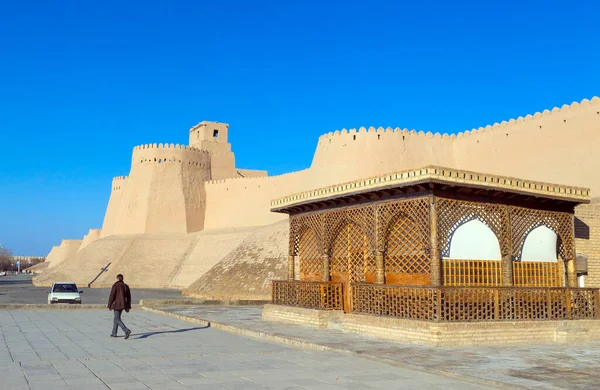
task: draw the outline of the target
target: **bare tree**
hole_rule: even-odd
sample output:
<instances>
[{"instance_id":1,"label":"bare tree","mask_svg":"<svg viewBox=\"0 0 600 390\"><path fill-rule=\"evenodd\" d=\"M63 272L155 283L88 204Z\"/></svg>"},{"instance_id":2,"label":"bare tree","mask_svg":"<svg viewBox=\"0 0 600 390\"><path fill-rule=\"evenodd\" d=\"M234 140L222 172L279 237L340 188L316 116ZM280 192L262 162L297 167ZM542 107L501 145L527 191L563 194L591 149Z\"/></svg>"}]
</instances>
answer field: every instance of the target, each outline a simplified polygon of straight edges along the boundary
<instances>
[{"instance_id":1,"label":"bare tree","mask_svg":"<svg viewBox=\"0 0 600 390\"><path fill-rule=\"evenodd\" d=\"M12 252L7 248L0 246L0 271L10 271L14 270L15 264L14 266Z\"/></svg>"}]
</instances>

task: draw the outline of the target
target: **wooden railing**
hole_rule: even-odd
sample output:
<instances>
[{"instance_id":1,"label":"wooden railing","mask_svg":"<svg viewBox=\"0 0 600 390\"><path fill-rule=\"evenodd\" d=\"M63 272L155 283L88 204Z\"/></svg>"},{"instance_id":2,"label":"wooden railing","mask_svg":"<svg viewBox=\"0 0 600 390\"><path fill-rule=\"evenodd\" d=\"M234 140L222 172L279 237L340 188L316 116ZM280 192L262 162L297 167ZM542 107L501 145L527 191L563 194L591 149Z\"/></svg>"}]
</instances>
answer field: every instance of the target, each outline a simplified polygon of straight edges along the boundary
<instances>
[{"instance_id":1,"label":"wooden railing","mask_svg":"<svg viewBox=\"0 0 600 390\"><path fill-rule=\"evenodd\" d=\"M502 264L500 260L472 260L442 259L444 286L502 286Z\"/></svg>"},{"instance_id":2,"label":"wooden railing","mask_svg":"<svg viewBox=\"0 0 600 390\"><path fill-rule=\"evenodd\" d=\"M343 310L342 284L337 282L317 282L295 281L273 281L272 302L276 304L309 308L331 310Z\"/></svg>"},{"instance_id":3,"label":"wooden railing","mask_svg":"<svg viewBox=\"0 0 600 390\"><path fill-rule=\"evenodd\" d=\"M400 318L441 322L520 321L537 320L600 319L600 290L596 289L487 287L411 287L395 285L352 284L353 300L353 313L389 316Z\"/></svg>"},{"instance_id":4,"label":"wooden railing","mask_svg":"<svg viewBox=\"0 0 600 390\"><path fill-rule=\"evenodd\" d=\"M514 286L531 287L557 287L562 286L562 282L561 273L558 262L520 261L522 262L513 262L513 272Z\"/></svg>"}]
</instances>

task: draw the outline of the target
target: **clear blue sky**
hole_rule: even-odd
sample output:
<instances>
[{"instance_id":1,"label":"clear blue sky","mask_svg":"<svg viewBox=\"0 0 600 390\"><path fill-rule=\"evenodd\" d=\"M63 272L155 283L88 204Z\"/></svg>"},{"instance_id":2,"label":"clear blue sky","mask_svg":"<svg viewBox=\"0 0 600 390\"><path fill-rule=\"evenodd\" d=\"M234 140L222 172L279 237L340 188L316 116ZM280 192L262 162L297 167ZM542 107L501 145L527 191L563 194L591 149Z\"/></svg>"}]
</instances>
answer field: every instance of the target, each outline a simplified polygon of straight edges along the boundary
<instances>
[{"instance_id":1,"label":"clear blue sky","mask_svg":"<svg viewBox=\"0 0 600 390\"><path fill-rule=\"evenodd\" d=\"M600 95L600 37L598 26L600 7L598 1L450 1L444 2L358 1L207 1L23 1L0 1L0 242L20 255L45 254L63 238L81 238L90 227L101 227L113 176L128 174L132 147L152 142L187 143L188 128L204 119L230 123L230 137L239 167L266 169L273 175L309 167L319 135L336 129L365 126L401 127L452 133Z\"/></svg>"}]
</instances>

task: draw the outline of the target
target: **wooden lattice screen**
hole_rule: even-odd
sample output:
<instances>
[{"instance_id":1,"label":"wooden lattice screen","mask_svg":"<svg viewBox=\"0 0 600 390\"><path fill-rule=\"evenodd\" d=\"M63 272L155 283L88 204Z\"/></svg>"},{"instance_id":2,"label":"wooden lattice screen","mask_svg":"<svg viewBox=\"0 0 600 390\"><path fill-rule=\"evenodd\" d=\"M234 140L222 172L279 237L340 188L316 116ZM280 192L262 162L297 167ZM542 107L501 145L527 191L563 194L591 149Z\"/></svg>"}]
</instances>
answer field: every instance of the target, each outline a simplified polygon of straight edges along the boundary
<instances>
[{"instance_id":1,"label":"wooden lattice screen","mask_svg":"<svg viewBox=\"0 0 600 390\"><path fill-rule=\"evenodd\" d=\"M307 228L300 238L298 252L299 259L300 277L301 280L312 281L322 281L322 274L323 268L321 251L319 245L318 239L315 232L312 228Z\"/></svg>"},{"instance_id":2,"label":"wooden lattice screen","mask_svg":"<svg viewBox=\"0 0 600 390\"><path fill-rule=\"evenodd\" d=\"M430 250L429 240L430 236L429 213L429 205L428 198L419 198L415 199L387 202L377 206L377 225L378 249L384 252L384 264L386 283L414 285L428 285L430 281Z\"/></svg>"}]
</instances>

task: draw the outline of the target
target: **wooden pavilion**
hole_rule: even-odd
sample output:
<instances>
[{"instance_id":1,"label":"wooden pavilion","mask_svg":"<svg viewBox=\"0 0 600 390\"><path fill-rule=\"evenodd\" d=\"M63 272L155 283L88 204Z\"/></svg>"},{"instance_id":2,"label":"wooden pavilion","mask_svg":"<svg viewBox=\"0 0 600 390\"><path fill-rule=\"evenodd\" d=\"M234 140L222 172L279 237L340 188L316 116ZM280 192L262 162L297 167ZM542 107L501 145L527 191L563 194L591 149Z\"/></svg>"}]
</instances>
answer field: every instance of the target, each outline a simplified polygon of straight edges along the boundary
<instances>
[{"instance_id":1,"label":"wooden pavilion","mask_svg":"<svg viewBox=\"0 0 600 390\"><path fill-rule=\"evenodd\" d=\"M282 305L439 322L597 318L600 314L600 297L598 289L578 288L575 264L574 207L590 201L589 189L530 181L432 166L379 176L291 195L271 202L272 211L290 214L288 281L273 281L273 304ZM524 259L527 238L540 226L555 236L550 242L555 259ZM489 232L480 237L460 230L471 221L476 221L478 231ZM468 257L474 253L493 253L485 259ZM494 242L483 240L493 232ZM527 250L528 256L536 256L534 252Z\"/></svg>"}]
</instances>

